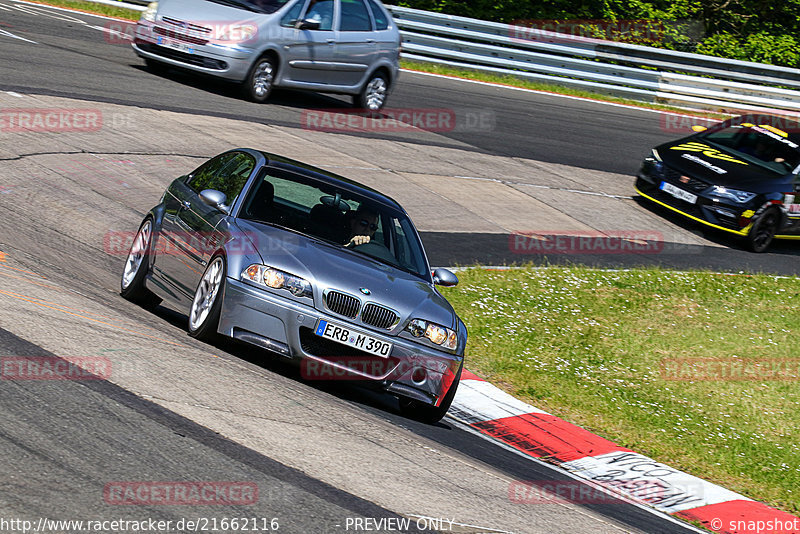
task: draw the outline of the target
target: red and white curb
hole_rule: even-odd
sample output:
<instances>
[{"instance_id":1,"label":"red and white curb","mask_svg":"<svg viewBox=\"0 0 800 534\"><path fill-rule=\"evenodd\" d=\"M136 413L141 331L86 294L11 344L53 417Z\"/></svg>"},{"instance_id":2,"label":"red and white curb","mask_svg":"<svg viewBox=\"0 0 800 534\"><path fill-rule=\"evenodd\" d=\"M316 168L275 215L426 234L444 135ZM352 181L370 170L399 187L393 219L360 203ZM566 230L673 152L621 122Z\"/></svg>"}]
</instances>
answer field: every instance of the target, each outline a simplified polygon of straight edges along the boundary
<instances>
[{"instance_id":1,"label":"red and white curb","mask_svg":"<svg viewBox=\"0 0 800 534\"><path fill-rule=\"evenodd\" d=\"M773 508L627 449L517 399L468 371L464 371L448 416L529 456L560 466L576 476L611 490L631 501L647 505L671 515L699 522L713 531L728 534L764 533L800 534L800 518ZM643 493L643 483L650 490ZM659 491L652 491L654 484Z\"/></svg>"}]
</instances>

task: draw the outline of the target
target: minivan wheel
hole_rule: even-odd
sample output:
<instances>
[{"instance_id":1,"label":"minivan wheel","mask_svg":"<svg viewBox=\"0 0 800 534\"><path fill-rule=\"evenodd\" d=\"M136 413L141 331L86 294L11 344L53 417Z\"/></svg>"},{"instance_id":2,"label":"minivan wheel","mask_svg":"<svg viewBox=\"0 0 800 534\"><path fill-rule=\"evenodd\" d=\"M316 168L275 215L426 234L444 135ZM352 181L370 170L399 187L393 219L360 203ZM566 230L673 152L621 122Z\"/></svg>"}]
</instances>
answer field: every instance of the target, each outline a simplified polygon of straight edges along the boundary
<instances>
[{"instance_id":1,"label":"minivan wheel","mask_svg":"<svg viewBox=\"0 0 800 534\"><path fill-rule=\"evenodd\" d=\"M267 55L258 59L254 64L249 74L244 83L243 88L246 97L254 102L261 103L267 101L273 89L276 70L275 60Z\"/></svg>"},{"instance_id":2,"label":"minivan wheel","mask_svg":"<svg viewBox=\"0 0 800 534\"><path fill-rule=\"evenodd\" d=\"M378 111L384 106L388 93L388 82L386 78L383 74L373 74L365 84L359 94L353 97L353 103L355 107L366 110L373 111Z\"/></svg>"}]
</instances>

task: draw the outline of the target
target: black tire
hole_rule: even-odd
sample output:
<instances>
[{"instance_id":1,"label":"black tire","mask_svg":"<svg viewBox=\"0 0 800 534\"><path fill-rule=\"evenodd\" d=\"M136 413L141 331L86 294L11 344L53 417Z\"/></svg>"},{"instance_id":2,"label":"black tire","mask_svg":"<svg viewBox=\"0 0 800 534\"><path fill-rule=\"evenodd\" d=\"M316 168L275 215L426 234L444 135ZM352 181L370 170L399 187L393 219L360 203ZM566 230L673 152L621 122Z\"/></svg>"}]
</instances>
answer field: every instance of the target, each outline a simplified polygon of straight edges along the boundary
<instances>
[{"instance_id":1,"label":"black tire","mask_svg":"<svg viewBox=\"0 0 800 534\"><path fill-rule=\"evenodd\" d=\"M269 98L274 87L274 80L277 73L277 66L274 58L270 56L263 56L254 62L247 77L243 83L242 88L245 97L253 102L260 103L266 102Z\"/></svg>"},{"instance_id":2,"label":"black tire","mask_svg":"<svg viewBox=\"0 0 800 534\"><path fill-rule=\"evenodd\" d=\"M746 242L748 249L754 252L759 253L765 252L769 247L773 240L779 228L781 219L781 213L779 209L775 207L768 207L756 220L746 238Z\"/></svg>"},{"instance_id":3,"label":"black tire","mask_svg":"<svg viewBox=\"0 0 800 534\"><path fill-rule=\"evenodd\" d=\"M428 424L434 424L441 420L447 413L452 403L459 385L463 367L463 362L458 371L455 378L444 398L440 406L436 407L424 404L412 399L400 398L400 411L403 416Z\"/></svg>"},{"instance_id":4,"label":"black tire","mask_svg":"<svg viewBox=\"0 0 800 534\"><path fill-rule=\"evenodd\" d=\"M149 270L150 256L153 252L154 221L149 216L142 223L135 237L128 255L126 258L120 282L120 295L126 299L146 307L156 307L162 300L145 287L145 279ZM143 231L147 231L147 237L143 236ZM141 236L144 242L139 241Z\"/></svg>"},{"instance_id":5,"label":"black tire","mask_svg":"<svg viewBox=\"0 0 800 534\"><path fill-rule=\"evenodd\" d=\"M205 341L212 341L217 338L217 330L221 312L222 296L224 292L226 276L226 264L224 256L216 255L210 261L198 285L189 313L188 330L190 336ZM213 289L210 277L216 279L219 275L219 280ZM207 313L202 317L201 306L203 310L208 309ZM208 300L201 305L199 299ZM219 267L220 271L213 271Z\"/></svg>"},{"instance_id":6,"label":"black tire","mask_svg":"<svg viewBox=\"0 0 800 534\"><path fill-rule=\"evenodd\" d=\"M353 96L353 105L357 108L368 111L379 111L385 104L388 94L389 86L387 78L383 73L376 73L371 76L364 85L359 94Z\"/></svg>"}]
</instances>

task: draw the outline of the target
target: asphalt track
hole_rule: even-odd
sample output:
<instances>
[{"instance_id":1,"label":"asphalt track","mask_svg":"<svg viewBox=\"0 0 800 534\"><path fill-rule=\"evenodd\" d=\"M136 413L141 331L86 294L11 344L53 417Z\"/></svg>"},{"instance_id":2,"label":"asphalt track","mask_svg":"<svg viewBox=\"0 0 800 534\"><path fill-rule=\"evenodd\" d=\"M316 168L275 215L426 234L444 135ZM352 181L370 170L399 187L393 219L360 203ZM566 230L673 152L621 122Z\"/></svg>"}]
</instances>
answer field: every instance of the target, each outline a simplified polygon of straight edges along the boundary
<instances>
[{"instance_id":1,"label":"asphalt track","mask_svg":"<svg viewBox=\"0 0 800 534\"><path fill-rule=\"evenodd\" d=\"M103 380L79 383L3 383L0 434L7 457L2 478L13 481L14 492L0 499L2 516L104 516L110 509L97 507L97 487L110 480L220 480L243 479L257 481L263 491L259 510L247 509L245 515L286 517L286 532L336 532L336 523L349 516L390 517L394 512L307 473L208 429L206 424L183 416L120 386ZM303 109L347 107L342 98L282 91L269 106L260 106L240 100L234 88L224 84L213 84L173 72L158 77L144 70L127 46L108 43L100 30L66 19L72 16L11 12L0 7L0 29L38 44L0 34L0 90L50 95L252 121L299 129ZM445 147L467 144L482 153L573 165L582 168L630 175L649 147L671 137L661 130L659 114L405 73L389 105L399 107L453 108L458 113L488 109L495 123L492 133L464 131L442 132L435 142ZM366 425L387 424L401 434L405 432L480 466L518 480L549 480L559 475L446 422L436 426L420 425L399 416L389 400L362 390L338 386L310 386L298 380L296 371L232 345L223 345L219 357L268 380L278 380L328 406L340 407ZM113 290L118 258L85 258L91 269L58 263L56 251L40 267L52 279L65 283L74 276L79 295L126 316L140 326L155 324L159 335L184 343L183 317L163 307L153 315L120 302ZM63 339L55 340L45 317L39 325L23 324L7 314L0 326L0 355L58 355L55 346L86 350L79 337L69 341L70 329L55 324ZM506 259L497 234L465 234L454 248L452 234L428 232L425 238L434 263L447 264ZM690 531L684 527L630 505L589 506L589 513L633 531L658 533ZM789 247L778 247L777 252L742 263L743 253L715 246L715 265L724 270L746 268L785 273L796 272L795 252ZM36 248L39 228L5 223L0 243L20 252ZM173 518L183 515L165 507L136 511L138 516ZM358 134L363 137L421 143L410 135ZM496 256L475 257L474 250L498 248ZM38 259L26 256L23 267L37 266ZM687 255L686 265L697 264L698 256ZM214 510L208 514L237 513L242 510ZM26 224L36 220L35 214L24 213ZM502 523L485 526L502 530ZM588 258L604 265L604 258ZM474 247L476 239L487 246Z\"/></svg>"}]
</instances>

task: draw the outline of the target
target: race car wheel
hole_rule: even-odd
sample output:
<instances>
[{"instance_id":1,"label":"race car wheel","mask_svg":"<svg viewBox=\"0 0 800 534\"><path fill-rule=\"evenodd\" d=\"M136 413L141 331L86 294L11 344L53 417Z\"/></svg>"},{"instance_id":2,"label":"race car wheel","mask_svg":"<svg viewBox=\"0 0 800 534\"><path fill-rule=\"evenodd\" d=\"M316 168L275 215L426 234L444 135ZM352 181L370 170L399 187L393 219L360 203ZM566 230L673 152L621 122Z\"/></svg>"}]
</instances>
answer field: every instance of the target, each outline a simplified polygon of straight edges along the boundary
<instances>
[{"instance_id":1,"label":"race car wheel","mask_svg":"<svg viewBox=\"0 0 800 534\"><path fill-rule=\"evenodd\" d=\"M447 413L452 403L459 385L463 367L462 363L450 388L438 407L423 404L418 401L411 399L401 398L400 403L400 411L403 416L428 424L433 424L441 420Z\"/></svg>"},{"instance_id":2,"label":"race car wheel","mask_svg":"<svg viewBox=\"0 0 800 534\"><path fill-rule=\"evenodd\" d=\"M385 75L379 73L371 76L364 86L359 94L353 97L353 105L360 109L372 111L378 111L384 106L388 93L388 82Z\"/></svg>"},{"instance_id":3,"label":"race car wheel","mask_svg":"<svg viewBox=\"0 0 800 534\"><path fill-rule=\"evenodd\" d=\"M122 297L148 307L156 306L162 301L145 287L145 280L149 267L149 256L152 250L153 230L153 219L147 218L142 224L134 239L127 257L121 278L120 293Z\"/></svg>"},{"instance_id":4,"label":"race car wheel","mask_svg":"<svg viewBox=\"0 0 800 534\"><path fill-rule=\"evenodd\" d=\"M218 255L211 260L199 283L190 309L189 320L189 335L201 340L210 341L216 337L221 310L222 298L224 287L226 271L226 264L223 256Z\"/></svg>"},{"instance_id":5,"label":"race car wheel","mask_svg":"<svg viewBox=\"0 0 800 534\"><path fill-rule=\"evenodd\" d=\"M269 56L263 56L254 63L247 77L244 82L243 88L245 96L249 99L255 102L260 103L267 101L272 91L277 70L275 60Z\"/></svg>"},{"instance_id":6,"label":"race car wheel","mask_svg":"<svg viewBox=\"0 0 800 534\"><path fill-rule=\"evenodd\" d=\"M751 251L759 253L766 251L770 245L774 237L778 230L780 222L780 211L775 207L769 207L758 218L755 222L746 238L747 245Z\"/></svg>"}]
</instances>

